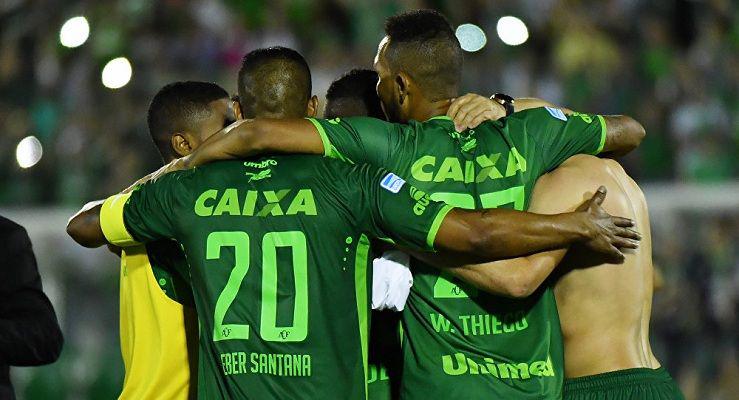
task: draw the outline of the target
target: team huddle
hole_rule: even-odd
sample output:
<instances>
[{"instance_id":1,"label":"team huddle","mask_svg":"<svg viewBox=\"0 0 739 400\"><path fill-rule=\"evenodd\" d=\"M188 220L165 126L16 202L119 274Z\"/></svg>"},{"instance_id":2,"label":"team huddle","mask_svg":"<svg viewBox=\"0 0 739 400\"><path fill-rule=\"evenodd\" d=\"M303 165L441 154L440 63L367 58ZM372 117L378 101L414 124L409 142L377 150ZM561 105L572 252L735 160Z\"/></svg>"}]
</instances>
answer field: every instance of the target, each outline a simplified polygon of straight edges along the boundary
<instances>
[{"instance_id":1,"label":"team huddle","mask_svg":"<svg viewBox=\"0 0 739 400\"><path fill-rule=\"evenodd\" d=\"M190 81L168 84L153 97L148 112L148 129L166 165L116 195L87 205L69 220L67 232L86 247L107 246L121 256L121 346L126 372L121 399L682 399L678 388L654 356L648 340L653 286L649 219L643 194L615 160L637 147L645 135L641 125L629 117L579 113L538 99L460 95L463 52L447 19L435 11L419 10L388 17L372 70L353 70L335 81L327 91L324 118L317 118L319 103L312 91L309 65L298 52L281 46L255 50L245 56L237 79L238 95L233 99L217 84Z\"/></svg>"}]
</instances>

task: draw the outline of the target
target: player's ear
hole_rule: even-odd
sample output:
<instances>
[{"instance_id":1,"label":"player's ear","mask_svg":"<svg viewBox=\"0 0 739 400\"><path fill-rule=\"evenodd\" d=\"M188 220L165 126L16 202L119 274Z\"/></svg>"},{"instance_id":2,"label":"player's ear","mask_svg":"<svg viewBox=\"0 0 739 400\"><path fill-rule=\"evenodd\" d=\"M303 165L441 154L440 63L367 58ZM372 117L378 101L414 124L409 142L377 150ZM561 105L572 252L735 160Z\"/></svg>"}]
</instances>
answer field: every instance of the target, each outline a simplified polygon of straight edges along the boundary
<instances>
[{"instance_id":1,"label":"player's ear","mask_svg":"<svg viewBox=\"0 0 739 400\"><path fill-rule=\"evenodd\" d=\"M171 145L175 153L180 157L188 155L192 152L193 148L190 139L186 133L182 132L175 132L171 137Z\"/></svg>"},{"instance_id":2,"label":"player's ear","mask_svg":"<svg viewBox=\"0 0 739 400\"><path fill-rule=\"evenodd\" d=\"M307 105L306 114L307 116L312 118L317 116L319 105L319 100L317 96L313 95L309 100Z\"/></svg>"},{"instance_id":3,"label":"player's ear","mask_svg":"<svg viewBox=\"0 0 739 400\"><path fill-rule=\"evenodd\" d=\"M402 107L407 101L408 93L408 89L410 78L406 73L401 71L395 76L394 83L394 87L397 99L397 103Z\"/></svg>"}]
</instances>

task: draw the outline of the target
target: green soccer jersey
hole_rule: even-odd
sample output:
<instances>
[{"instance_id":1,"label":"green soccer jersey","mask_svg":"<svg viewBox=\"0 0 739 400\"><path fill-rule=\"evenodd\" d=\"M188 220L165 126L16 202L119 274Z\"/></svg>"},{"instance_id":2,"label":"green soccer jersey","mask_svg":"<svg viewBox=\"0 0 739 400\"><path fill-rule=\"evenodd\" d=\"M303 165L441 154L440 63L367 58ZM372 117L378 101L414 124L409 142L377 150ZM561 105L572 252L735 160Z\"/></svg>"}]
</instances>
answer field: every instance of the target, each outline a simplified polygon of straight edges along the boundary
<instances>
[{"instance_id":1,"label":"green soccer jersey","mask_svg":"<svg viewBox=\"0 0 739 400\"><path fill-rule=\"evenodd\" d=\"M185 249L200 324L199 397L206 399L365 399L367 394L367 349L370 271L368 267L369 237L389 237L415 249L430 249L449 206L430 201L428 196L389 172L366 165L358 166L314 156L293 156L217 163L192 170L173 173L138 188L126 199L124 194L107 200L100 219L105 227L109 241L123 244L131 240L145 242L165 238L176 239Z\"/></svg>"},{"instance_id":2,"label":"green soccer jersey","mask_svg":"<svg viewBox=\"0 0 739 400\"><path fill-rule=\"evenodd\" d=\"M563 347L557 310L552 289L546 286L525 300L512 300L483 293L468 287L418 260L413 260L414 283L403 314L404 337L401 394L404 399L456 398L475 399L560 399L563 379ZM526 210L535 180L574 154L601 152L605 139L605 123L602 117L582 114L567 116L557 109L540 108L516 113L500 121L487 122L474 130L457 133L451 120L445 117L435 117L423 123L394 124L363 117L328 120L311 120L321 135L327 155L347 161L383 166L394 171L422 190L432 193L431 198L464 208L487 208L504 207Z\"/></svg>"},{"instance_id":3,"label":"green soccer jersey","mask_svg":"<svg viewBox=\"0 0 739 400\"><path fill-rule=\"evenodd\" d=\"M146 249L153 274L163 292L171 299L183 305L190 307L194 307L191 287L187 279L190 275L183 275L183 271L187 272L186 260L181 248L177 243L171 240L162 240L149 243L146 245Z\"/></svg>"}]
</instances>

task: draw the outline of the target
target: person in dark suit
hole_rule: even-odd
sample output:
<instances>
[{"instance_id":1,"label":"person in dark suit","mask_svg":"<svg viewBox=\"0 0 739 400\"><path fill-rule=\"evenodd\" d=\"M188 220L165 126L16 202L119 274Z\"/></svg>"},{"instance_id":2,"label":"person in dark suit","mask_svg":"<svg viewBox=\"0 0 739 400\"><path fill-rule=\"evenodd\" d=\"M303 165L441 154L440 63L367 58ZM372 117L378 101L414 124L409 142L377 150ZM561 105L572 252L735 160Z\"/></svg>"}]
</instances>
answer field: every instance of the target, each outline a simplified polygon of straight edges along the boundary
<instances>
[{"instance_id":1,"label":"person in dark suit","mask_svg":"<svg viewBox=\"0 0 739 400\"><path fill-rule=\"evenodd\" d=\"M52 363L59 357L63 343L63 337L52 305L42 290L42 286L30 240L23 227L5 218L0 215L0 400L9 400L15 398L9 375L9 366L34 366Z\"/></svg>"}]
</instances>

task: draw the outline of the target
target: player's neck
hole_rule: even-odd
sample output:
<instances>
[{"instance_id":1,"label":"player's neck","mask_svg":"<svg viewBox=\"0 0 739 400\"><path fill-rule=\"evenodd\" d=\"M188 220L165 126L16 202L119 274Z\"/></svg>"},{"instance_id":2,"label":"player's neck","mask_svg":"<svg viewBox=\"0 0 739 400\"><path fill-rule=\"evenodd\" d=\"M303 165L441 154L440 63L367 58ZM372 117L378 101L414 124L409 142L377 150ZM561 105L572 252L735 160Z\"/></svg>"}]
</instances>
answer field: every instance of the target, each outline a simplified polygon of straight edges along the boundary
<instances>
[{"instance_id":1,"label":"player's neck","mask_svg":"<svg viewBox=\"0 0 739 400\"><path fill-rule=\"evenodd\" d=\"M419 121L425 121L433 117L445 115L450 107L451 99L445 99L437 101L421 101L419 105L414 109L408 119L413 119Z\"/></svg>"}]
</instances>

